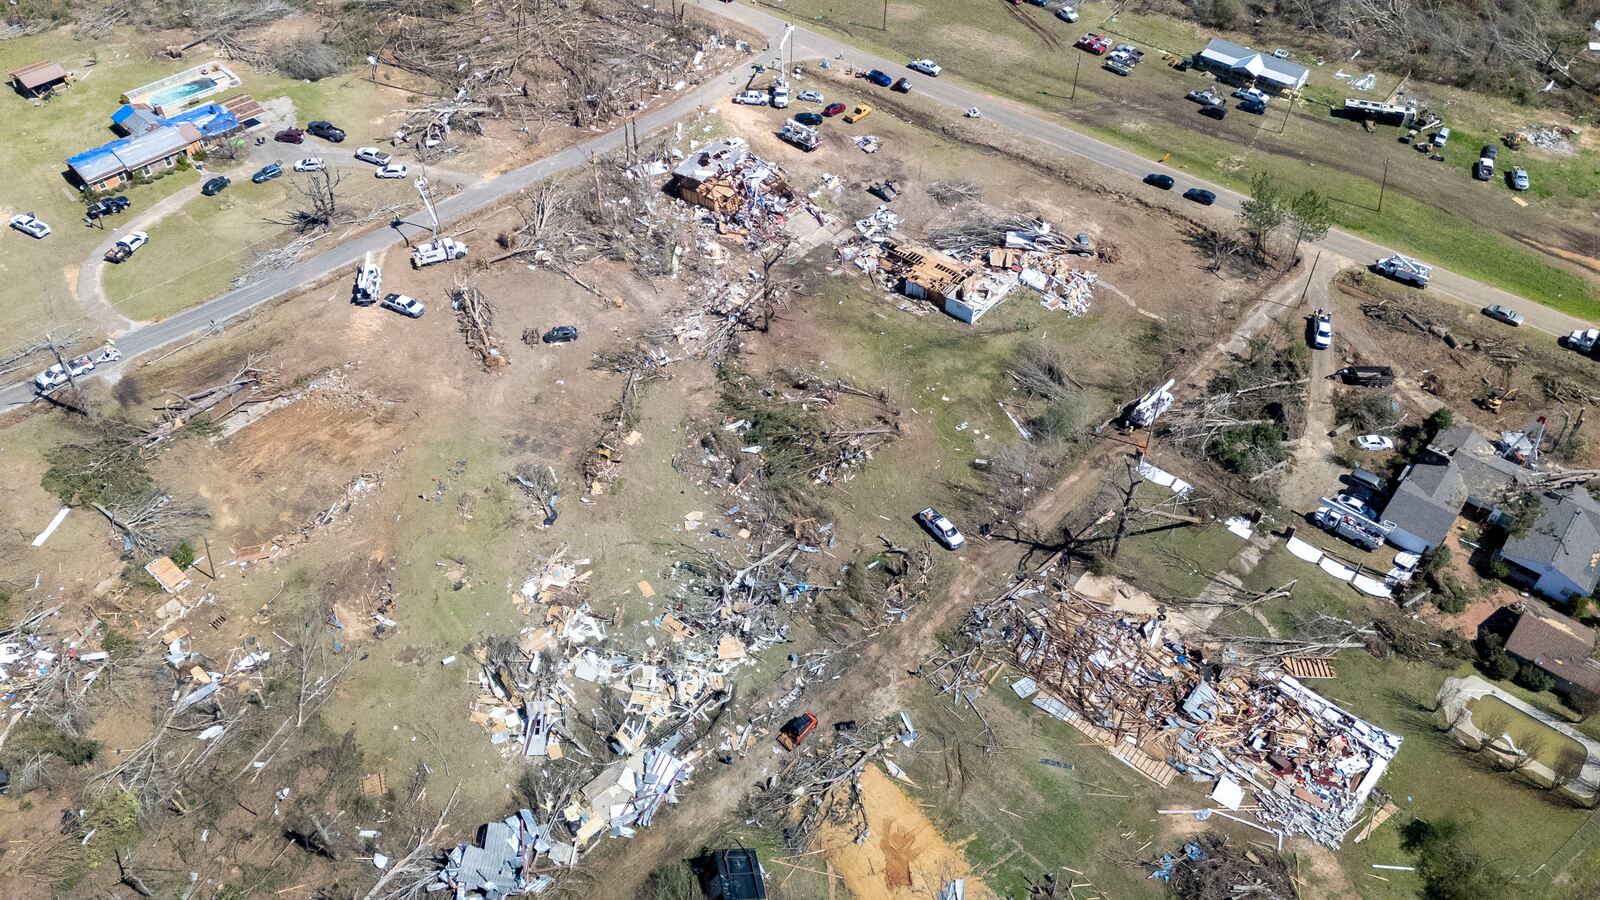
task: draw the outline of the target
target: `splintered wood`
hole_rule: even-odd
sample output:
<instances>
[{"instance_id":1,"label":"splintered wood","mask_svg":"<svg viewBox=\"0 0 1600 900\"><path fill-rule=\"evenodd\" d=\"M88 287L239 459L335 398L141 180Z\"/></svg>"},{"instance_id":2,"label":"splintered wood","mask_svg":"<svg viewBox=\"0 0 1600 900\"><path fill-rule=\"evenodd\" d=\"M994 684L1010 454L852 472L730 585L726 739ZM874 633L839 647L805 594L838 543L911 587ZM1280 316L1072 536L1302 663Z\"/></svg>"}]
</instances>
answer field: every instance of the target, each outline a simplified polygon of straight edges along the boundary
<instances>
[{"instance_id":1,"label":"splintered wood","mask_svg":"<svg viewBox=\"0 0 1600 900\"><path fill-rule=\"evenodd\" d=\"M495 307L477 286L466 278L458 277L451 291L452 304L457 314L458 328L469 350L479 357L480 361L486 370L495 371L507 365L508 360L501 350L502 342L497 332L493 330Z\"/></svg>"}]
</instances>

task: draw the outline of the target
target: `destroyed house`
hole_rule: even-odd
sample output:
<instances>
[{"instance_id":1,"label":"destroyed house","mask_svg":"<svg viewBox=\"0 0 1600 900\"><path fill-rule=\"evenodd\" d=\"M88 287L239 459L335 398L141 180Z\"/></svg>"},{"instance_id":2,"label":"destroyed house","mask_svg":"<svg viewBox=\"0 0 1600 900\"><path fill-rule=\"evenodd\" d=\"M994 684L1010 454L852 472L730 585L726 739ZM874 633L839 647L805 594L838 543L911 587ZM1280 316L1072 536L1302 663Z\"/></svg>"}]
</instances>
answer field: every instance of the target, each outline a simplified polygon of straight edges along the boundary
<instances>
[{"instance_id":1,"label":"destroyed house","mask_svg":"<svg viewBox=\"0 0 1600 900\"><path fill-rule=\"evenodd\" d=\"M1505 490L1527 479L1531 472L1503 457L1491 442L1468 425L1457 425L1438 434L1414 463L1403 472L1399 485L1383 510L1382 517L1396 526L1388 541L1409 552L1425 552L1444 543L1457 517L1464 513L1479 520L1492 514Z\"/></svg>"},{"instance_id":2,"label":"destroyed house","mask_svg":"<svg viewBox=\"0 0 1600 900\"><path fill-rule=\"evenodd\" d=\"M1252 84L1258 87L1283 91L1293 91L1304 87L1309 77L1309 69L1273 55L1266 54L1214 37L1196 58L1200 65L1226 78Z\"/></svg>"},{"instance_id":3,"label":"destroyed house","mask_svg":"<svg viewBox=\"0 0 1600 900\"><path fill-rule=\"evenodd\" d=\"M1560 601L1592 594L1600 584L1600 506L1582 487L1541 494L1536 520L1523 532L1509 537L1497 555L1511 568L1510 581L1526 585L1541 595Z\"/></svg>"},{"instance_id":4,"label":"destroyed house","mask_svg":"<svg viewBox=\"0 0 1600 900\"><path fill-rule=\"evenodd\" d=\"M969 324L976 322L983 314L1003 300L1015 281L995 277L978 264L962 262L938 250L923 246L901 246L887 245L887 262L899 275L898 289L908 297L939 305L947 315Z\"/></svg>"},{"instance_id":5,"label":"destroyed house","mask_svg":"<svg viewBox=\"0 0 1600 900\"><path fill-rule=\"evenodd\" d=\"M749 202L764 208L775 206L783 209L794 196L776 166L750 154L743 141L732 139L713 143L689 155L674 169L669 189L687 203L706 208L719 216L734 216Z\"/></svg>"},{"instance_id":6,"label":"destroyed house","mask_svg":"<svg viewBox=\"0 0 1600 900\"><path fill-rule=\"evenodd\" d=\"M1595 644L1595 631L1535 600L1524 601L1522 611L1504 646L1505 651L1520 662L1534 666L1548 673L1556 679L1558 688L1565 692L1581 689L1600 694L1600 662L1591 657Z\"/></svg>"}]
</instances>

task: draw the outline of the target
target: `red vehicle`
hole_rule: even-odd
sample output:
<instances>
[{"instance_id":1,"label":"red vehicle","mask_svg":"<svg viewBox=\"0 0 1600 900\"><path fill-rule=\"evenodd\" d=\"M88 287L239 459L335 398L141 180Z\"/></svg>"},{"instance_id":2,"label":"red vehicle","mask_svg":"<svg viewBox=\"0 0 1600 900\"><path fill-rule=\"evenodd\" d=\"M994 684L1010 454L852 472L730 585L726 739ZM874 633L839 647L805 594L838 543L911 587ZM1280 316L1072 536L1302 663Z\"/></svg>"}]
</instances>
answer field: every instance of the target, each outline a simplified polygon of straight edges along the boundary
<instances>
[{"instance_id":1,"label":"red vehicle","mask_svg":"<svg viewBox=\"0 0 1600 900\"><path fill-rule=\"evenodd\" d=\"M823 115L827 117L833 117L844 113L847 109L846 104L840 103L834 103L827 105L823 111Z\"/></svg>"},{"instance_id":2,"label":"red vehicle","mask_svg":"<svg viewBox=\"0 0 1600 900\"><path fill-rule=\"evenodd\" d=\"M1079 39L1074 46L1096 55L1104 55L1109 49L1111 45L1110 39L1098 34L1090 33Z\"/></svg>"},{"instance_id":3,"label":"red vehicle","mask_svg":"<svg viewBox=\"0 0 1600 900\"><path fill-rule=\"evenodd\" d=\"M304 134L303 130L293 127L279 131L275 134L273 139L277 142L296 144L301 144L304 140Z\"/></svg>"}]
</instances>

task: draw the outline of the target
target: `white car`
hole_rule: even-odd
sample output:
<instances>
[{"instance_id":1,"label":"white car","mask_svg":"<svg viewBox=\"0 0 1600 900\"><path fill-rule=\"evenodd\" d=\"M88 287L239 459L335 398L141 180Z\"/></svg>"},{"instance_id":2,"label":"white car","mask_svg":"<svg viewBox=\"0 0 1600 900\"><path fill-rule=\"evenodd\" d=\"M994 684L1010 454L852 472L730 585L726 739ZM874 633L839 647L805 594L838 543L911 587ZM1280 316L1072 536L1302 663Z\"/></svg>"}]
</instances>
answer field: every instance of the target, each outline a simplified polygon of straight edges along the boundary
<instances>
[{"instance_id":1,"label":"white car","mask_svg":"<svg viewBox=\"0 0 1600 900\"><path fill-rule=\"evenodd\" d=\"M305 158L296 162L293 167L294 171L304 173L325 171L326 167L325 159L317 158Z\"/></svg>"},{"instance_id":2,"label":"white car","mask_svg":"<svg viewBox=\"0 0 1600 900\"><path fill-rule=\"evenodd\" d=\"M398 179L405 178L408 173L408 168L406 165L397 163L388 163L375 171L375 177L381 179Z\"/></svg>"},{"instance_id":3,"label":"white car","mask_svg":"<svg viewBox=\"0 0 1600 900\"><path fill-rule=\"evenodd\" d=\"M930 59L918 59L908 64L908 68L914 71L933 77L938 77L942 71L942 67Z\"/></svg>"},{"instance_id":4,"label":"white car","mask_svg":"<svg viewBox=\"0 0 1600 900\"><path fill-rule=\"evenodd\" d=\"M425 311L425 305L414 298L398 293L389 293L379 302L382 307L412 318L421 318Z\"/></svg>"},{"instance_id":5,"label":"white car","mask_svg":"<svg viewBox=\"0 0 1600 900\"><path fill-rule=\"evenodd\" d=\"M461 242L445 236L435 240L421 244L414 248L410 258L413 269L452 260L464 259L468 253L467 246Z\"/></svg>"},{"instance_id":6,"label":"white car","mask_svg":"<svg viewBox=\"0 0 1600 900\"><path fill-rule=\"evenodd\" d=\"M88 354L66 361L66 367L59 363L36 375L34 379L34 384L38 391L43 392L53 390L69 382L69 370L71 378L77 378L95 369L95 362Z\"/></svg>"},{"instance_id":7,"label":"white car","mask_svg":"<svg viewBox=\"0 0 1600 900\"><path fill-rule=\"evenodd\" d=\"M358 160L382 167L390 164L392 157L374 147L362 147L355 152L354 157Z\"/></svg>"},{"instance_id":8,"label":"white car","mask_svg":"<svg viewBox=\"0 0 1600 900\"><path fill-rule=\"evenodd\" d=\"M914 519L942 545L949 550L956 550L964 544L964 536L950 520L934 508L930 507L917 513Z\"/></svg>"},{"instance_id":9,"label":"white car","mask_svg":"<svg viewBox=\"0 0 1600 900\"><path fill-rule=\"evenodd\" d=\"M768 95L762 92L754 91L743 91L733 97L732 102L736 104L764 106L768 104Z\"/></svg>"},{"instance_id":10,"label":"white car","mask_svg":"<svg viewBox=\"0 0 1600 900\"><path fill-rule=\"evenodd\" d=\"M1353 442L1355 446L1364 451L1375 452L1382 452L1394 450L1395 446L1394 440L1388 437L1374 434L1357 436Z\"/></svg>"},{"instance_id":11,"label":"white car","mask_svg":"<svg viewBox=\"0 0 1600 900\"><path fill-rule=\"evenodd\" d=\"M1076 9L1070 6L1063 6L1057 10L1055 14L1057 18L1069 23L1074 23L1079 20L1080 15Z\"/></svg>"},{"instance_id":12,"label":"white car","mask_svg":"<svg viewBox=\"0 0 1600 900\"><path fill-rule=\"evenodd\" d=\"M823 94L814 90L807 90L799 92L797 96L798 101L821 104L825 102L825 98Z\"/></svg>"},{"instance_id":13,"label":"white car","mask_svg":"<svg viewBox=\"0 0 1600 900\"><path fill-rule=\"evenodd\" d=\"M1333 334L1330 314L1318 309L1314 314L1314 327L1312 345L1314 349L1328 349L1331 345Z\"/></svg>"},{"instance_id":14,"label":"white car","mask_svg":"<svg viewBox=\"0 0 1600 900\"><path fill-rule=\"evenodd\" d=\"M36 239L42 239L52 233L52 228L31 212L12 217L9 223L11 227Z\"/></svg>"}]
</instances>

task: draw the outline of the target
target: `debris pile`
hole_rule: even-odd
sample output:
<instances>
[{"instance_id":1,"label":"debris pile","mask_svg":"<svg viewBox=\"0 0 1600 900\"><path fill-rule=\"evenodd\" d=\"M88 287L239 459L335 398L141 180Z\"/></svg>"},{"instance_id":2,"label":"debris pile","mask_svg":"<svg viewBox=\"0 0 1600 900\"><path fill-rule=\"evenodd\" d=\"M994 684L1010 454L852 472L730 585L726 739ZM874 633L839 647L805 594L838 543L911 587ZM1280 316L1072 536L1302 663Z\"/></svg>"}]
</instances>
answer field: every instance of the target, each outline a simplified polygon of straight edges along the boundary
<instances>
[{"instance_id":1,"label":"debris pile","mask_svg":"<svg viewBox=\"0 0 1600 900\"><path fill-rule=\"evenodd\" d=\"M1250 897L1265 900L1291 900L1300 896L1293 875L1283 857L1271 851L1237 847L1220 834L1206 832L1185 843L1179 853L1165 853L1151 863L1154 868L1150 877L1168 883L1172 896L1194 900L1232 900L1239 897Z\"/></svg>"},{"instance_id":2,"label":"debris pile","mask_svg":"<svg viewBox=\"0 0 1600 900\"><path fill-rule=\"evenodd\" d=\"M797 199L780 167L751 153L742 138L728 138L692 152L674 169L669 188L680 199L698 208L702 222L714 228L717 234L741 237L751 250L760 251L784 245L787 241L785 226L790 215L797 210L809 210L812 206L809 200Z\"/></svg>"},{"instance_id":3,"label":"debris pile","mask_svg":"<svg viewBox=\"0 0 1600 900\"><path fill-rule=\"evenodd\" d=\"M1401 738L1358 719L1276 669L1237 663L1229 653L1207 661L1195 649L1165 638L1160 618L1114 610L1070 590L1034 592L1026 609L1014 593L973 611L967 632L980 640L1005 640L1016 668L1026 675L1011 687L1036 707L1072 725L1144 775L1164 785L1181 773L1196 781L1217 782L1213 797L1224 809L1239 810L1247 789L1255 793L1257 817L1280 826L1278 833L1299 833L1336 848L1400 746Z\"/></svg>"}]
</instances>

